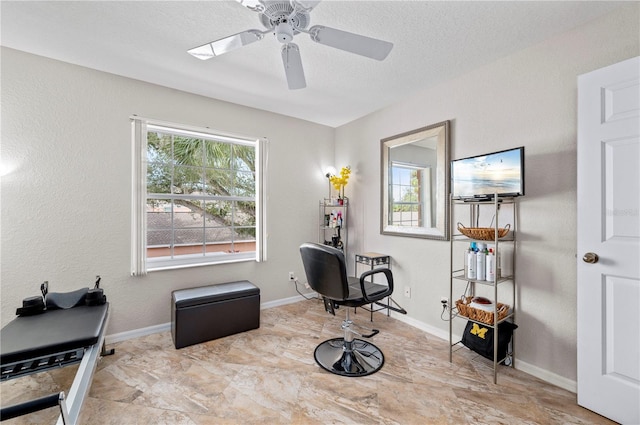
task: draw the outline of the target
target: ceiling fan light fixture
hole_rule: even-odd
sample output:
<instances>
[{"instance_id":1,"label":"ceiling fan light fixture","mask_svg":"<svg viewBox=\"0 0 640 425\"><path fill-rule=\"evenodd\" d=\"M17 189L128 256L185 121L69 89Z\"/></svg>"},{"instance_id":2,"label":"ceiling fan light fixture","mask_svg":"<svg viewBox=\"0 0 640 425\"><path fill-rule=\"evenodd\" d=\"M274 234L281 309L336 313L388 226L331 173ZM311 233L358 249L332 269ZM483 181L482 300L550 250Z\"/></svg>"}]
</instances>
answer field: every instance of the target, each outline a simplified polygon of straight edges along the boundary
<instances>
[{"instance_id":1,"label":"ceiling fan light fixture","mask_svg":"<svg viewBox=\"0 0 640 425\"><path fill-rule=\"evenodd\" d=\"M274 33L279 42L284 44L289 43L293 40L294 35L294 31L292 26L288 20L284 20L276 25Z\"/></svg>"}]
</instances>

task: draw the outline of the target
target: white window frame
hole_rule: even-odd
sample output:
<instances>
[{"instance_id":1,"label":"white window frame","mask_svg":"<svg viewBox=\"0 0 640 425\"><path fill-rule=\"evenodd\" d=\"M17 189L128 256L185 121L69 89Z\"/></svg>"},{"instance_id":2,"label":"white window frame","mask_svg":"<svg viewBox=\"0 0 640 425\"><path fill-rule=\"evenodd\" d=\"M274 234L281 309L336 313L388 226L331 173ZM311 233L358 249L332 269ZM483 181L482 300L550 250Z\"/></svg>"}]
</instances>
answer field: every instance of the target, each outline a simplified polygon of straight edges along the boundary
<instances>
[{"instance_id":1,"label":"white window frame","mask_svg":"<svg viewBox=\"0 0 640 425\"><path fill-rule=\"evenodd\" d=\"M268 143L266 138L254 138L228 134L204 128L166 122L134 116L131 118L133 147L132 158L132 211L131 230L132 234L131 271L132 276L141 276L153 271L247 261L266 262L266 171ZM255 194L256 212L256 252L240 253L223 253L184 255L176 257L167 257L147 258L147 225L146 221L147 189L147 131L156 131L208 140L224 141L234 144L256 146Z\"/></svg>"},{"instance_id":2,"label":"white window frame","mask_svg":"<svg viewBox=\"0 0 640 425\"><path fill-rule=\"evenodd\" d=\"M398 223L394 221L394 205L404 205L419 206L417 220L410 219L410 226L415 227L422 227L425 223L430 223L431 219L430 208L426 208L430 203L430 193L424 189L430 187L430 168L426 166L404 162L396 161L392 161L390 168L389 187L389 193L391 193L389 204L390 218L389 223L390 225L403 227L406 226L406 221L401 221ZM396 202L395 197L395 189L401 187L398 183L393 180L393 170L395 169L415 170L419 175L421 184L419 188L418 200L414 202L400 201Z\"/></svg>"}]
</instances>

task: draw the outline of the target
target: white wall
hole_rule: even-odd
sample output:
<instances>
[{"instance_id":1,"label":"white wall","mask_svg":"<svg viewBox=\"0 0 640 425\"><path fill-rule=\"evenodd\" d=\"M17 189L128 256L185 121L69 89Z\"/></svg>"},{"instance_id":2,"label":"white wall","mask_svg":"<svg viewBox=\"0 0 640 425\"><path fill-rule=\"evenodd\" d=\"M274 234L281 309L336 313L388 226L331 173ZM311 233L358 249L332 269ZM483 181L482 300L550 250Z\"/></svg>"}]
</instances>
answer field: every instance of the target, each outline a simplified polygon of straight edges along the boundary
<instances>
[{"instance_id":1,"label":"white wall","mask_svg":"<svg viewBox=\"0 0 640 425\"><path fill-rule=\"evenodd\" d=\"M322 170L334 160L334 130L328 127L198 96L3 48L2 53L2 163L15 162L19 167L1 180L1 305L3 325L13 318L24 297L38 295L41 281L48 280L51 292L64 292L91 285L96 274L102 275L102 285L112 306L109 335L170 322L170 294L171 290L216 282L249 279L261 288L263 303L297 295L287 277L289 270L304 277L298 249L300 241L317 239L318 200L326 191L327 185ZM256 136L266 136L269 140L268 261L202 267L177 271L154 272L143 278L130 277L130 202L131 139L129 118L132 114L174 122L209 127L227 132Z\"/></svg>"},{"instance_id":2,"label":"white wall","mask_svg":"<svg viewBox=\"0 0 640 425\"><path fill-rule=\"evenodd\" d=\"M452 120L452 159L525 145L526 154L526 195L520 202L517 269L518 305L517 355L523 362L570 380L576 379L576 184L576 79L578 75L640 54L639 6L635 3L627 5L610 15L460 77L419 93L411 98L339 128L336 132L336 163L352 163L354 184L349 189L354 207L350 241L355 249L386 253L392 256L395 280L398 287L411 286L412 299L404 298L399 290L396 298L408 310L410 318L448 332L448 324L440 319L441 308L440 297L449 294L449 244L445 242L379 235L380 193L380 139L445 120ZM457 331L461 335L464 320L456 323ZM463 286L453 293L462 294ZM430 54L427 46L421 54Z\"/></svg>"},{"instance_id":3,"label":"white wall","mask_svg":"<svg viewBox=\"0 0 640 425\"><path fill-rule=\"evenodd\" d=\"M23 298L37 294L41 282L49 279L52 291L67 291L91 284L95 274L102 274L104 287L113 307L109 333L113 334L168 322L170 290L214 282L248 278L261 287L264 302L295 295L286 275L290 269L303 276L297 248L300 242L317 238L318 200L328 190L323 167L351 165L353 170L346 192L351 199L349 249L392 254L397 285L412 287L412 299L396 296L414 321L445 331L448 325L440 319L440 296L449 293L449 247L445 242L379 235L380 139L447 119L452 120L452 156L456 158L524 145L526 149L527 196L521 200L518 267L519 303L517 341L518 357L534 367L575 381L576 337L576 226L576 76L639 54L639 4L631 3L613 14L453 80L419 93L400 103L335 130L310 123L168 89L3 48L2 53L2 161L17 161L17 170L1 179L1 295L2 325L12 319ZM129 277L130 149L129 118L131 114L270 138L269 260L264 264L248 263L153 273L144 278Z\"/></svg>"}]
</instances>

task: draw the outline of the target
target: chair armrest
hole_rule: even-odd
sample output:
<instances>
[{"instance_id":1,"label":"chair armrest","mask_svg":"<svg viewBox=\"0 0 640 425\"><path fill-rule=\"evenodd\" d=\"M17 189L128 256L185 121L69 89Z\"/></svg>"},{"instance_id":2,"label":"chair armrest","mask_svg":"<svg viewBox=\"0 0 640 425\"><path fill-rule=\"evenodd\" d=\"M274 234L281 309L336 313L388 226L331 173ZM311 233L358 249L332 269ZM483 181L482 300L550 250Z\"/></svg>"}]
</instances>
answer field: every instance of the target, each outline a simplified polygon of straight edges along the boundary
<instances>
[{"instance_id":1,"label":"chair armrest","mask_svg":"<svg viewBox=\"0 0 640 425\"><path fill-rule=\"evenodd\" d=\"M386 268L378 268L372 270L366 271L360 275L360 285L362 294L364 299L369 303L375 302L392 294L394 289L393 275L390 269ZM388 288L387 290L380 293L376 294L375 299L368 298L370 294L366 294L365 285L365 279L370 276L374 275L379 273L383 273L386 279Z\"/></svg>"}]
</instances>

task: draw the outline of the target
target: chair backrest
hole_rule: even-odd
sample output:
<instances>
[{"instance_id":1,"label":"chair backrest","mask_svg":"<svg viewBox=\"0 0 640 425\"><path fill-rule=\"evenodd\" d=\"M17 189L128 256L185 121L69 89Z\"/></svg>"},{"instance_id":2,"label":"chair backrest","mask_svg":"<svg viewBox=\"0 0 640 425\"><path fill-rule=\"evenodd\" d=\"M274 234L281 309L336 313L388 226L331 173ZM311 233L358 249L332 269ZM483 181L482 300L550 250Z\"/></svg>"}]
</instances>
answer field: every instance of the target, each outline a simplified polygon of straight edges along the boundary
<instances>
[{"instance_id":1,"label":"chair backrest","mask_svg":"<svg viewBox=\"0 0 640 425\"><path fill-rule=\"evenodd\" d=\"M305 271L307 277L307 281L311 288L319 294L327 298L334 300L344 300L348 297L349 293L345 259L342 251L333 247L325 245L313 243L305 243L300 246L300 250Z\"/></svg>"}]
</instances>

